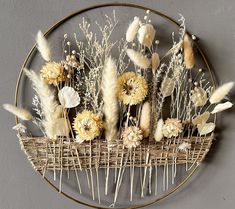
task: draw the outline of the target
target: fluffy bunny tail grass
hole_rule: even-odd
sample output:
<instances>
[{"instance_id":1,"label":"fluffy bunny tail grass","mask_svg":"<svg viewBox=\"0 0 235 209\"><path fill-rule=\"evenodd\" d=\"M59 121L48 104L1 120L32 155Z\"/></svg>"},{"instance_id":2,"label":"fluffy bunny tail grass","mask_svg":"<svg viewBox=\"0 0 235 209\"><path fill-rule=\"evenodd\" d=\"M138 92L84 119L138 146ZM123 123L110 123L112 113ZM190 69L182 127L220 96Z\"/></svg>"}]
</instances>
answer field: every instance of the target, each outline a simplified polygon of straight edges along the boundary
<instances>
[{"instance_id":1,"label":"fluffy bunny tail grass","mask_svg":"<svg viewBox=\"0 0 235 209\"><path fill-rule=\"evenodd\" d=\"M3 107L4 109L13 114L19 118L23 120L31 120L33 117L31 113L27 110L22 108L19 108L13 105L9 104L4 104Z\"/></svg>"}]
</instances>

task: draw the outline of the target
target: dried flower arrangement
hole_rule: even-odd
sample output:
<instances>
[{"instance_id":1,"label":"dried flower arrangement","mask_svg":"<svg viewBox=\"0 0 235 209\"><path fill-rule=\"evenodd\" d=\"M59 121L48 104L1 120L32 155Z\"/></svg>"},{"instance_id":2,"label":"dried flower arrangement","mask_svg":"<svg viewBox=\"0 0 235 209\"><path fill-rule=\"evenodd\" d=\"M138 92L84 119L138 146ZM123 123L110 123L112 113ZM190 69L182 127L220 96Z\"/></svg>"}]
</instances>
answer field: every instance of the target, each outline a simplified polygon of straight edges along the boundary
<instances>
[{"instance_id":1,"label":"dried flower arrangement","mask_svg":"<svg viewBox=\"0 0 235 209\"><path fill-rule=\"evenodd\" d=\"M177 164L186 164L188 169L202 161L209 150L214 136L215 122L214 118L215 114L232 107L232 103L227 101L227 96L234 84L233 82L226 83L215 89L211 83L205 79L203 70L195 67L196 60L193 48L193 38L186 33L184 18L180 18L180 26L178 39L176 42L174 34L172 48L164 55L158 55L159 42L156 38L156 27L152 25L148 9L143 19L135 17L128 27L124 38L113 42L109 39L118 23L114 13L113 17L105 16L107 23L103 27L96 23L102 36L101 40L90 30L91 25L84 19L79 26L87 41L80 41L75 34L74 36L78 50L71 50L71 43L66 33L64 37L64 51L63 60L56 62L48 42L39 30L36 40L38 50L45 61L39 74L31 70L24 69L25 75L29 78L36 93L33 99L33 112L5 103L4 108L21 119L31 121L38 126L43 133L43 137L32 137L25 126L20 123L14 127L18 132L22 148L28 156L34 168L44 173L48 170L56 171L71 170L84 170L98 168L106 168L105 185L105 194L108 194L109 170L114 167L115 173L115 183L114 206L117 200L119 190L126 167L130 167L131 177L130 201L132 200L134 171L133 167L144 167L144 176L141 180L141 185L145 184L146 169L156 169L160 166L164 166L164 173L167 165L172 165L172 182L174 182ZM111 51L115 46L119 49L119 57L113 57ZM164 179L164 190L169 188ZM143 196L144 186L142 186L141 196ZM154 191L157 193L157 183ZM94 200L94 187L92 194Z\"/></svg>"}]
</instances>

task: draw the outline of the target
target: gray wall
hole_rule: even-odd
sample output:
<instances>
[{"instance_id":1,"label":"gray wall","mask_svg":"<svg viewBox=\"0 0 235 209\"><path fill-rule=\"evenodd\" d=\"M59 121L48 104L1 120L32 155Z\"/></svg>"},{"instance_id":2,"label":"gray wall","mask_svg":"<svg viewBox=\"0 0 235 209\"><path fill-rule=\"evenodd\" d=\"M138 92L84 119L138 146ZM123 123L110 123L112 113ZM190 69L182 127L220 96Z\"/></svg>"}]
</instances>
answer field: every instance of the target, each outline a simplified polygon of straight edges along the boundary
<instances>
[{"instance_id":1,"label":"gray wall","mask_svg":"<svg viewBox=\"0 0 235 209\"><path fill-rule=\"evenodd\" d=\"M33 35L41 28L43 32L51 25L61 18L74 11L99 3L113 2L102 0L5 0L0 0L0 104L7 102L13 102L15 84L19 69L28 51L31 47L33 43ZM129 2L141 4L150 7L154 8L167 14L172 17L177 17L177 13L181 13L185 16L189 30L202 39L200 41L215 69L216 74L221 83L231 80L235 80L235 0L229 0L152 0L138 1L130 0ZM235 182L234 178L235 170L235 142L234 138L235 131L234 127L235 121L234 113L234 109L223 114L223 123L220 125L221 133L214 147L203 166L203 167L186 186L166 200L147 208L178 209L189 209L208 208L206 209L234 208L235 200ZM21 152L15 133L10 129L14 124L14 118L1 109L0 142L0 209L67 209L84 208L69 200L63 197L46 184L32 169L23 152Z\"/></svg>"}]
</instances>

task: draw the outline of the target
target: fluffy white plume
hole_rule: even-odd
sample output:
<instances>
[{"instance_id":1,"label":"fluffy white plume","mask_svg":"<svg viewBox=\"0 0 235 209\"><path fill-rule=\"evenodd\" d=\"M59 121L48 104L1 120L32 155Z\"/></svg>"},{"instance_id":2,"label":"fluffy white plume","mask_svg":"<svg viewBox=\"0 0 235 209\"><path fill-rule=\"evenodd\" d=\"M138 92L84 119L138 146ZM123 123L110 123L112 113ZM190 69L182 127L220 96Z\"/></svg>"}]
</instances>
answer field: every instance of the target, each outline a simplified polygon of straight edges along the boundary
<instances>
[{"instance_id":1,"label":"fluffy white plume","mask_svg":"<svg viewBox=\"0 0 235 209\"><path fill-rule=\"evenodd\" d=\"M40 31L38 31L36 39L37 47L39 51L41 54L42 58L46 61L50 61L51 59L51 51L49 45L42 32Z\"/></svg>"},{"instance_id":2,"label":"fluffy white plume","mask_svg":"<svg viewBox=\"0 0 235 209\"><path fill-rule=\"evenodd\" d=\"M126 41L129 42L133 42L133 41L135 38L139 28L139 22L140 24L139 19L138 17L135 17L131 24L129 26L126 33Z\"/></svg>"},{"instance_id":3,"label":"fluffy white plume","mask_svg":"<svg viewBox=\"0 0 235 209\"><path fill-rule=\"evenodd\" d=\"M150 66L151 61L149 59L139 52L136 51L132 49L128 49L126 50L127 54L133 63L137 66L141 68L146 69Z\"/></svg>"},{"instance_id":4,"label":"fluffy white plume","mask_svg":"<svg viewBox=\"0 0 235 209\"><path fill-rule=\"evenodd\" d=\"M78 106L80 102L80 98L78 93L74 88L67 86L63 87L58 93L58 97L61 104L64 108L72 108Z\"/></svg>"},{"instance_id":5,"label":"fluffy white plume","mask_svg":"<svg viewBox=\"0 0 235 209\"><path fill-rule=\"evenodd\" d=\"M33 87L39 97L42 110L42 111L44 115L44 119L42 122L47 135L49 137L55 136L56 129L58 128L58 124L54 121L57 119L62 117L63 113L63 108L58 103L56 100L54 92L49 87L40 76L33 71L30 71L26 69L24 69L24 73L25 72L27 76L32 82ZM59 122L60 125L63 122Z\"/></svg>"},{"instance_id":6,"label":"fluffy white plume","mask_svg":"<svg viewBox=\"0 0 235 209\"><path fill-rule=\"evenodd\" d=\"M19 108L13 105L9 104L4 104L3 106L5 110L6 110L13 114L19 118L23 120L31 120L33 118L31 113L27 110L22 108Z\"/></svg>"},{"instance_id":7,"label":"fluffy white plume","mask_svg":"<svg viewBox=\"0 0 235 209\"><path fill-rule=\"evenodd\" d=\"M215 128L215 124L211 122L212 123L206 123L198 125L198 131L201 136L204 135L211 133Z\"/></svg>"},{"instance_id":8,"label":"fluffy white plume","mask_svg":"<svg viewBox=\"0 0 235 209\"><path fill-rule=\"evenodd\" d=\"M117 89L117 67L114 61L110 56L106 61L103 72L102 85L103 96L104 106L104 112L106 124L106 131L105 129L106 140L109 142L116 140L117 135L117 131L118 113Z\"/></svg>"},{"instance_id":9,"label":"fluffy white plume","mask_svg":"<svg viewBox=\"0 0 235 209\"><path fill-rule=\"evenodd\" d=\"M154 39L155 35L155 30L153 26L154 25L148 24L144 24L146 25L143 25L139 28L138 33L138 40L140 44L141 42L141 44L150 48Z\"/></svg>"},{"instance_id":10,"label":"fluffy white plume","mask_svg":"<svg viewBox=\"0 0 235 209\"><path fill-rule=\"evenodd\" d=\"M230 91L233 87L234 86L234 82L228 82L224 84L216 89L212 94L209 100L211 104L217 103L221 101L221 100L225 98L225 97Z\"/></svg>"},{"instance_id":11,"label":"fluffy white plume","mask_svg":"<svg viewBox=\"0 0 235 209\"><path fill-rule=\"evenodd\" d=\"M157 123L157 125L154 135L155 142L156 141L158 142L162 140L163 136L162 128L163 128L164 123L163 119L159 119Z\"/></svg>"},{"instance_id":12,"label":"fluffy white plume","mask_svg":"<svg viewBox=\"0 0 235 209\"><path fill-rule=\"evenodd\" d=\"M216 105L212 112L210 113L214 114L220 112L221 112L232 107L234 105L230 102L226 102L221 104Z\"/></svg>"},{"instance_id":13,"label":"fluffy white plume","mask_svg":"<svg viewBox=\"0 0 235 209\"><path fill-rule=\"evenodd\" d=\"M158 66L159 68L160 62L159 54L155 52L156 53L153 53L151 58L152 66L152 70L157 70Z\"/></svg>"},{"instance_id":14,"label":"fluffy white plume","mask_svg":"<svg viewBox=\"0 0 235 209\"><path fill-rule=\"evenodd\" d=\"M140 128L143 132L144 137L148 137L150 133L150 129L151 113L151 107L149 102L145 102L143 105L141 113L140 122Z\"/></svg>"}]
</instances>

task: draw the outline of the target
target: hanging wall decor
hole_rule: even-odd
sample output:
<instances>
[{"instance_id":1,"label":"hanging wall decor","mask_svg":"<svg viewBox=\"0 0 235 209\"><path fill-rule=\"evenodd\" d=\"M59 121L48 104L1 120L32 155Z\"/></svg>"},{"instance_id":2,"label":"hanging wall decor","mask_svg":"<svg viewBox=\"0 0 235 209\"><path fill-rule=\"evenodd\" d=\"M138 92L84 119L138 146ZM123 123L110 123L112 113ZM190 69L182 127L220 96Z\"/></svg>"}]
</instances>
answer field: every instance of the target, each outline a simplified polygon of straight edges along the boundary
<instances>
[{"instance_id":1,"label":"hanging wall decor","mask_svg":"<svg viewBox=\"0 0 235 209\"><path fill-rule=\"evenodd\" d=\"M53 26L45 35L40 30L36 36L36 44L30 52L21 70L16 90L16 105L5 104L4 108L17 116L17 124L13 127L16 131L22 149L35 170L41 174L44 179L61 193L79 203L96 208L139 208L157 202L175 191L189 179L207 155L215 138L216 114L233 106L227 96L235 83L228 82L216 87L215 80L205 55L199 46L197 37L186 32L186 22L182 14L176 21L157 11L136 5L116 3L96 6L74 13Z\"/></svg>"}]
</instances>

